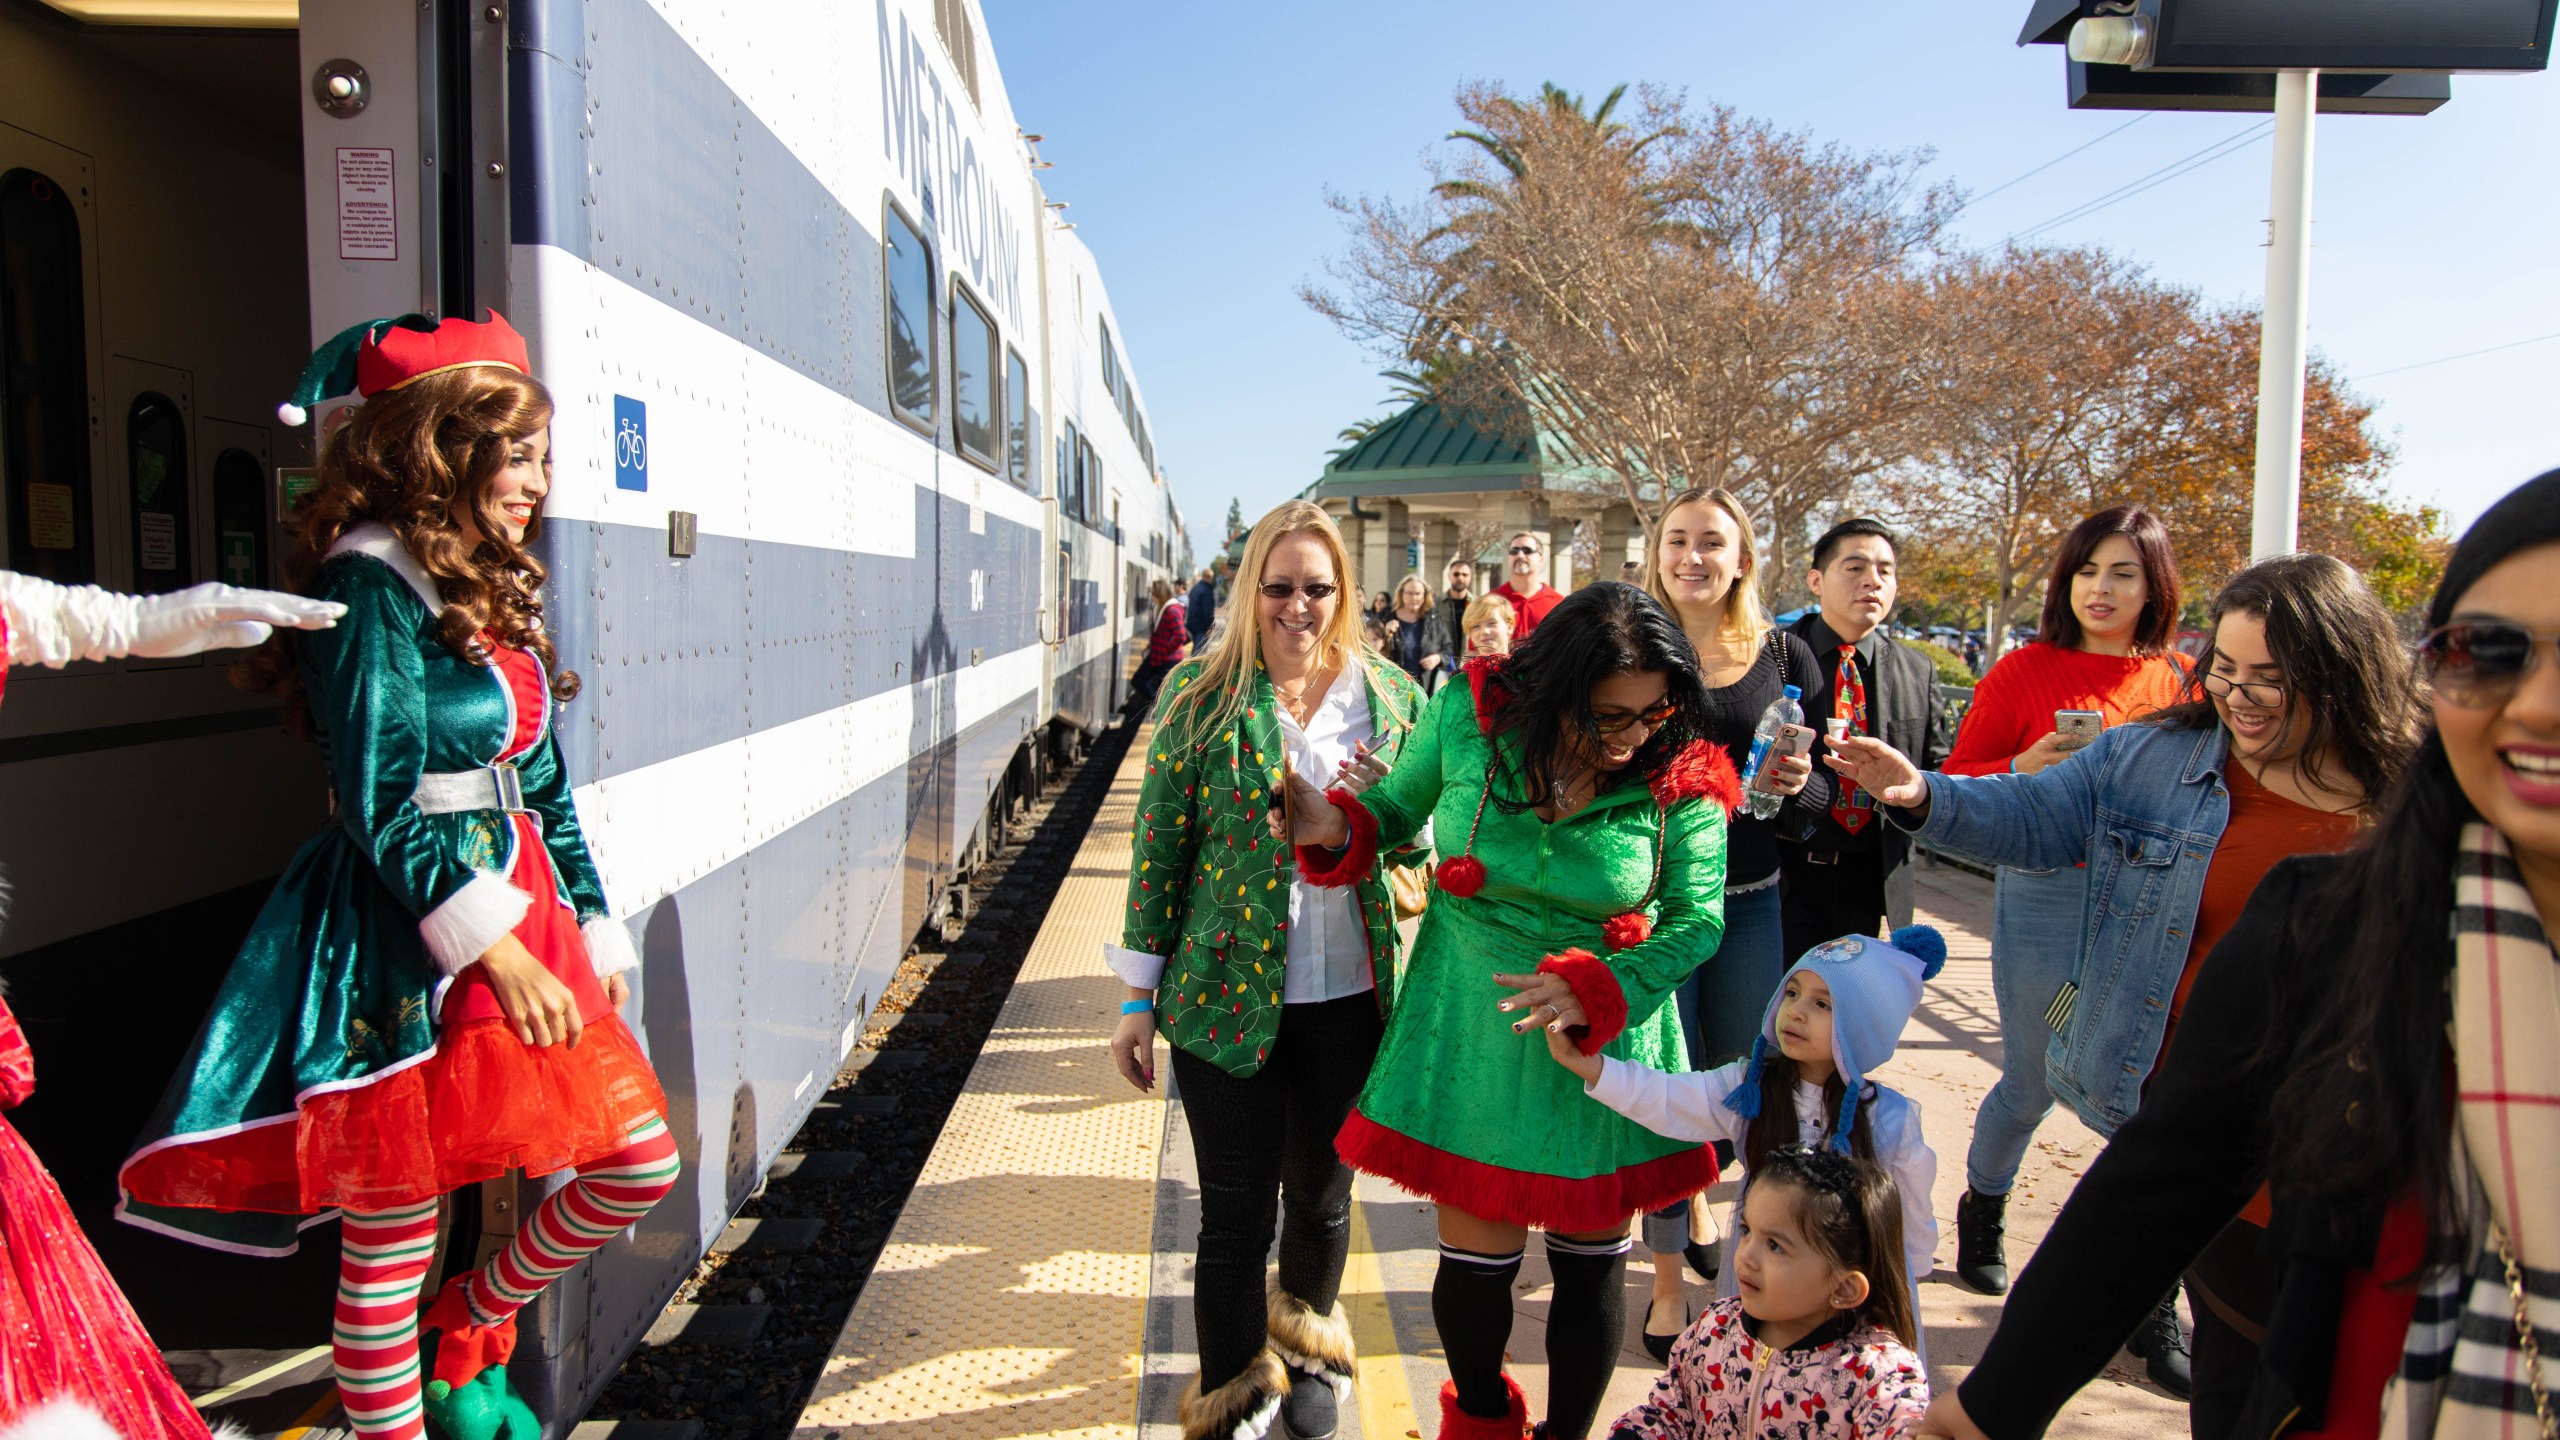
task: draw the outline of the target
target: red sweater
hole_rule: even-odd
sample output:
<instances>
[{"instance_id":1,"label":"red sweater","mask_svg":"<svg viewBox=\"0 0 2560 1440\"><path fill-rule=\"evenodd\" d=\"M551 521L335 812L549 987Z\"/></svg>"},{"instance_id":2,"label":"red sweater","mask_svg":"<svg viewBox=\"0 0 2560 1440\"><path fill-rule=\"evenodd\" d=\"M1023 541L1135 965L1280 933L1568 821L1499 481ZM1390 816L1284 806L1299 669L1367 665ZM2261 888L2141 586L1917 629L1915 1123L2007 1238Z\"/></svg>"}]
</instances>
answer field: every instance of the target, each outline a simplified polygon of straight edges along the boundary
<instances>
[{"instance_id":1,"label":"red sweater","mask_svg":"<svg viewBox=\"0 0 2560 1440\"><path fill-rule=\"evenodd\" d=\"M1976 775L2007 771L2012 760L2054 730L2054 713L2066 709L2100 711L2111 728L2172 704L2183 681L2183 666L2175 656L2117 657L2033 642L2004 656L1979 683L1943 772L1952 775Z\"/></svg>"},{"instance_id":2,"label":"red sweater","mask_svg":"<svg viewBox=\"0 0 2560 1440\"><path fill-rule=\"evenodd\" d=\"M1515 619L1513 640L1515 644L1527 637L1563 599L1563 592L1540 581L1535 593L1523 594L1507 581L1490 592L1511 604Z\"/></svg>"}]
</instances>

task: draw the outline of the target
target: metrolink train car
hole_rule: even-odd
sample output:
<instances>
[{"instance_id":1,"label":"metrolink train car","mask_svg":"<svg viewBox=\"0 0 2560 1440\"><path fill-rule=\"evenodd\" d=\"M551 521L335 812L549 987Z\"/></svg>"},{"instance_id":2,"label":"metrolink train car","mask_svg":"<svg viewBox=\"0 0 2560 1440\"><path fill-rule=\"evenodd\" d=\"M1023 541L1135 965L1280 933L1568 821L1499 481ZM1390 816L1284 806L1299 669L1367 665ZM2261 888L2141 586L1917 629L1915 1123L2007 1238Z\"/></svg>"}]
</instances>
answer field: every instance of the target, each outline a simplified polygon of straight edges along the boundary
<instances>
[{"instance_id":1,"label":"metrolink train car","mask_svg":"<svg viewBox=\"0 0 2560 1440\"><path fill-rule=\"evenodd\" d=\"M630 1013L669 1090L688 1177L678 1194L531 1317L516 1375L558 1425L580 1414L824 1091L913 935L964 892L970 860L1057 757L1111 720L1142 642L1148 585L1188 554L1096 261L1044 197L974 3L953 0L0 0L0 558L16 571L137 591L281 581L283 530L315 434L274 414L315 342L372 316L505 313L557 398L555 480L541 542L561 658L586 679L560 733L609 898L645 956ZM19 1118L166 1346L303 1347L326 1341L335 1229L315 1229L292 1257L217 1255L111 1222L112 1176L275 874L328 813L316 751L281 734L273 701L228 687L224 656L18 672L0 716L0 860L15 891L0 949L44 1082ZM468 1264L533 1197L498 1183L449 1207L448 1259Z\"/></svg>"}]
</instances>

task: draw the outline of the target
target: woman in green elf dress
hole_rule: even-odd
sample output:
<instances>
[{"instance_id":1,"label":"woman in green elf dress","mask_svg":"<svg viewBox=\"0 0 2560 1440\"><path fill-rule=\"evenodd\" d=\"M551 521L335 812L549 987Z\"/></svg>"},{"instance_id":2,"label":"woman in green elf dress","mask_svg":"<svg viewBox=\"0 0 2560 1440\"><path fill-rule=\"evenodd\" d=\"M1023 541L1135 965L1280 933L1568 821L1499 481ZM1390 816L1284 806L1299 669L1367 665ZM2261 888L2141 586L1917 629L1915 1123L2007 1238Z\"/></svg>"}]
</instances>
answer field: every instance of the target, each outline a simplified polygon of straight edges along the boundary
<instances>
[{"instance_id":1,"label":"woman in green elf dress","mask_svg":"<svg viewBox=\"0 0 2560 1440\"><path fill-rule=\"evenodd\" d=\"M1388 886L1376 868L1354 888L1311 888L1265 822L1286 773L1337 775L1362 755L1392 755L1425 704L1416 682L1361 644L1347 554L1331 521L1316 505L1291 501L1263 518L1246 542L1235 612L1208 653L1173 670L1163 685L1136 819L1124 935L1104 959L1131 986L1112 1049L1121 1072L1142 1090L1153 1084L1152 1037L1168 1039L1197 1159L1203 1207L1193 1294L1201 1372L1180 1405L1185 1440L1258 1440L1281 1414L1297 1440L1330 1436L1354 1369L1350 1330L1335 1301L1348 1248L1350 1176L1332 1143L1375 1056L1395 982L1398 938ZM1277 1205L1281 1213L1277 1274L1265 1289Z\"/></svg>"},{"instance_id":2,"label":"woman in green elf dress","mask_svg":"<svg viewBox=\"0 0 2560 1440\"><path fill-rule=\"evenodd\" d=\"M1320 885L1355 882L1374 872L1379 849L1401 844L1431 823L1445 859L1378 1059L1336 1146L1348 1163L1438 1202L1442 1256L1433 1294L1434 1315L1453 1375L1441 1396L1442 1440L1520 1440L1528 1425L1522 1393L1501 1368L1527 1229L1542 1228L1555 1289L1545 1329L1550 1376L1546 1440L1581 1440L1591 1427L1623 1338L1628 1218L1697 1192L1714 1179L1708 1151L1659 1136L1588 1101L1578 1081L1547 1060L1538 1025L1571 1034L1585 1053L1604 1052L1671 1072L1688 1068L1672 991L1721 941L1726 816L1741 794L1728 756L1705 737L1706 702L1694 649L1659 601L1612 581L1574 592L1510 658L1469 661L1466 685L1445 686L1398 756L1363 761L1364 793L1341 785L1326 795L1294 776L1288 805L1304 878Z\"/></svg>"}]
</instances>

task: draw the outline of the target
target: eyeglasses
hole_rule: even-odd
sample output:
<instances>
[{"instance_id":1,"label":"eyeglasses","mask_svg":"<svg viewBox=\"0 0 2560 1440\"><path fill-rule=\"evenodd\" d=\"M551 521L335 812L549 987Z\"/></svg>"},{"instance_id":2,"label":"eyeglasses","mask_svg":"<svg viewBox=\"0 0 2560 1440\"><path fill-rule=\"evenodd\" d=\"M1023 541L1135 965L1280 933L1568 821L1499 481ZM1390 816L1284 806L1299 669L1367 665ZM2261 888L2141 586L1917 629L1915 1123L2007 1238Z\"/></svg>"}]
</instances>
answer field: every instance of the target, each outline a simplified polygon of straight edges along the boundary
<instances>
[{"instance_id":1,"label":"eyeglasses","mask_svg":"<svg viewBox=\"0 0 2560 1440\"><path fill-rule=\"evenodd\" d=\"M1597 716L1593 718L1593 727L1599 734L1610 735L1619 734L1639 722L1649 729L1659 729L1677 713L1677 706L1668 699L1653 707L1640 712Z\"/></svg>"},{"instance_id":2,"label":"eyeglasses","mask_svg":"<svg viewBox=\"0 0 2560 1440\"><path fill-rule=\"evenodd\" d=\"M1538 548L1534 546L1511 546L1508 553L1512 555L1535 555L1539 553Z\"/></svg>"},{"instance_id":3,"label":"eyeglasses","mask_svg":"<svg viewBox=\"0 0 2560 1440\"><path fill-rule=\"evenodd\" d=\"M1303 592L1311 603L1319 603L1339 592L1340 586L1329 582L1309 582L1302 585L1294 585L1288 582L1266 582L1257 587L1263 597L1278 601L1285 601L1295 594Z\"/></svg>"},{"instance_id":4,"label":"eyeglasses","mask_svg":"<svg viewBox=\"0 0 2560 1440\"><path fill-rule=\"evenodd\" d=\"M2465 708L2488 708L2504 702L2513 694L2525 674L2534 667L2536 651L2544 645L2560 647L2560 636L2539 635L2519 624L2501 619L2459 620L2429 633L2417 644L2418 657L2430 683L2439 695Z\"/></svg>"},{"instance_id":5,"label":"eyeglasses","mask_svg":"<svg viewBox=\"0 0 2560 1440\"><path fill-rule=\"evenodd\" d=\"M2200 680L2207 693L2226 698L2236 692L2248 703L2271 709L2281 708L2285 704L2286 686L2273 682L2239 682L2221 674L2208 672Z\"/></svg>"}]
</instances>

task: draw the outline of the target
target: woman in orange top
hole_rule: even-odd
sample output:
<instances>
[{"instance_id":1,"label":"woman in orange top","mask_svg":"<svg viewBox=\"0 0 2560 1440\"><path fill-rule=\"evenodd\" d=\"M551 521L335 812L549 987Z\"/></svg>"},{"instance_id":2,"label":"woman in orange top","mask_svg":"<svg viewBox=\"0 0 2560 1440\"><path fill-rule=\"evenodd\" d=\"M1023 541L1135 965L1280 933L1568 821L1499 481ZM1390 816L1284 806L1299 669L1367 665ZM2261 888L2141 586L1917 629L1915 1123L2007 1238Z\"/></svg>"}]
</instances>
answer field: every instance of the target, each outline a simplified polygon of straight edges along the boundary
<instances>
[{"instance_id":1,"label":"woman in orange top","mask_svg":"<svg viewBox=\"0 0 2560 1440\"><path fill-rule=\"evenodd\" d=\"M2035 773L2066 760L2087 737L2066 737L2057 729L2057 711L2095 711L2112 727L2174 704L2184 673L2170 646L2182 604L2179 572L2169 536L2158 518L2138 507L2115 507L2089 516L2057 548L2036 640L2000 659L1979 684L1943 771L1948 774ZM2044 1015L2071 974L2084 919L2086 867L1998 870L1991 957L2003 1048L2003 1073L1979 1106L1967 1159L1967 1190L1957 1206L1958 1279L1981 1294L2006 1292L2005 1207L2027 1146L2055 1102L2044 1071L2052 1032ZM2172 1307L2162 1345L2147 1345L2154 1379L2183 1393L2187 1380Z\"/></svg>"}]
</instances>

